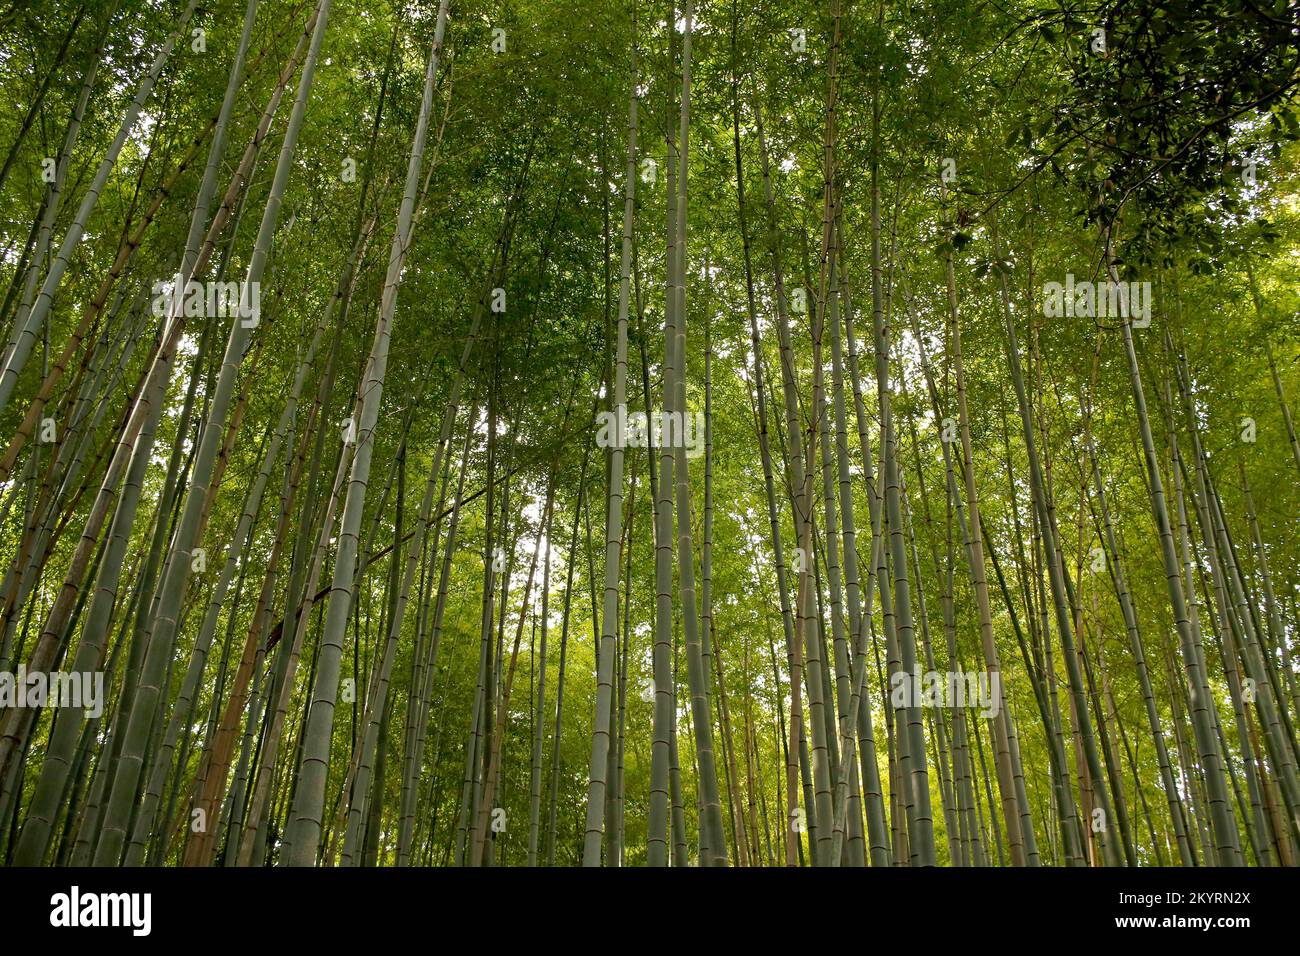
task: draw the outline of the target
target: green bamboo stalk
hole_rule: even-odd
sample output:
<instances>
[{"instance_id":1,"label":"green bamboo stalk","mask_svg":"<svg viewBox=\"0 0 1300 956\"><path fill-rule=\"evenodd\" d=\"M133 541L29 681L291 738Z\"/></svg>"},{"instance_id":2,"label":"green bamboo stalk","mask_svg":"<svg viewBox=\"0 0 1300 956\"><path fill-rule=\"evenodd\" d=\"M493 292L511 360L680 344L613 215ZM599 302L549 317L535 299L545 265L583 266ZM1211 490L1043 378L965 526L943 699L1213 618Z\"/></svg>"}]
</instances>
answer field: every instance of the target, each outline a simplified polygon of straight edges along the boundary
<instances>
[{"instance_id":1,"label":"green bamboo stalk","mask_svg":"<svg viewBox=\"0 0 1300 956\"><path fill-rule=\"evenodd\" d=\"M602 837L606 824L606 794L611 744L609 730L611 720L618 613L618 581L622 550L624 448L621 434L616 434L610 446L606 509L606 535L601 635L597 651L597 689L593 722L583 861L584 867L600 866ZM625 174L617 335L614 377L614 413L616 430L627 417L627 345L633 234L635 226L635 194L638 122L638 85L636 19L634 9L632 28L632 80L629 101L628 144ZM540 755L540 734L535 742L535 752Z\"/></svg>"}]
</instances>

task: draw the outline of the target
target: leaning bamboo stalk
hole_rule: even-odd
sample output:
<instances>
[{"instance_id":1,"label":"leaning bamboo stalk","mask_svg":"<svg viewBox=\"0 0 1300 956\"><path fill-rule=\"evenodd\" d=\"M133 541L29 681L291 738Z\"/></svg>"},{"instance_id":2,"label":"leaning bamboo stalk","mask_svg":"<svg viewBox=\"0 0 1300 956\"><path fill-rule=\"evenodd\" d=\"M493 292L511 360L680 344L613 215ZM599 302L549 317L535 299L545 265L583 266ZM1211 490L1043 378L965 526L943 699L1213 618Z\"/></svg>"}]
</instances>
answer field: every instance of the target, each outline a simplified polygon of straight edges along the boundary
<instances>
[{"instance_id":1,"label":"leaning bamboo stalk","mask_svg":"<svg viewBox=\"0 0 1300 956\"><path fill-rule=\"evenodd\" d=\"M291 822L293 846L286 862L290 865L307 866L315 862L323 820L323 803L344 630L352 603L358 532L363 510L386 367L391 330L402 273L411 241L411 229L435 82L441 54L449 0L442 0L427 66L423 94L407 170L406 182L390 254L383 296L357 422L357 440L342 517L333 577L332 595L321 640L311 709L305 733L302 762Z\"/></svg>"},{"instance_id":2,"label":"leaning bamboo stalk","mask_svg":"<svg viewBox=\"0 0 1300 956\"><path fill-rule=\"evenodd\" d=\"M15 136L4 162L0 169L0 193L3 188L24 141L40 111L53 79L61 74L61 68L66 60L70 44L87 11L87 5L83 3L79 5L70 25L41 81ZM110 10L106 25L116 11L116 4Z\"/></svg>"},{"instance_id":3,"label":"leaning bamboo stalk","mask_svg":"<svg viewBox=\"0 0 1300 956\"><path fill-rule=\"evenodd\" d=\"M191 556L201 518L207 509L213 475L222 437L217 424L225 419L235 389L238 372L253 329L237 316L233 322L209 413L210 428L205 428L194 463L190 488L172 541L171 558L161 584L153 632L110 796L104 831L94 857L98 866L116 862L126 835L125 831L144 762L144 749L161 691L161 681L173 646L184 588L191 571ZM259 284L264 274L305 113L328 16L331 0L322 0L267 201L245 281Z\"/></svg>"},{"instance_id":4,"label":"leaning bamboo stalk","mask_svg":"<svg viewBox=\"0 0 1300 956\"><path fill-rule=\"evenodd\" d=\"M159 383L168 379L171 360L185 325L183 313L171 315L172 322L162 336L164 343L154 354L152 367L142 378L128 404L130 412L117 440L114 453L86 522L85 530L72 559L60 593L49 612L40 645L46 655L52 652L54 638L65 626L100 530L115 502L119 483L135 447L135 439L156 406ZM252 140L248 145L207 235L191 274L198 274L204 269L218 236L231 215L237 196L246 195L243 189L267 133L280 97L307 40L305 34L293 59L282 74ZM3 769L16 741L13 730L4 730L0 735L0 773ZM160 521L154 547L159 547L166 525ZM115 738L115 747L120 747L121 735ZM145 620L142 614L137 631Z\"/></svg>"},{"instance_id":5,"label":"leaning bamboo stalk","mask_svg":"<svg viewBox=\"0 0 1300 956\"><path fill-rule=\"evenodd\" d=\"M980 626L981 647L990 675L1000 675L1001 667L993 633L990 599L986 573L979 501L975 480L974 464L961 341L961 328L957 305L956 283L951 244L944 251L949 322L951 326L952 356L958 411L962 470L967 500L966 545ZM1018 806L1016 781L1023 773L1012 761L1011 742L1012 733L1007 706L999 707L994 720L994 760L1002 802L1002 810L1013 866L1037 865L1037 855L1031 821L1026 819L1023 829L1021 817L1029 808Z\"/></svg>"},{"instance_id":6,"label":"leaning bamboo stalk","mask_svg":"<svg viewBox=\"0 0 1300 956\"><path fill-rule=\"evenodd\" d=\"M399 832L398 853L398 866L408 865L415 823L416 795L415 781L418 777L424 754L425 732L441 633L461 508L464 498L464 482L474 429L475 411L467 425L455 495L449 521L446 543L443 550L443 559L438 581L428 652L424 663L425 681L417 702L418 712L415 723L417 737L411 758L411 768L407 773L411 783L402 804Z\"/></svg>"},{"instance_id":7,"label":"leaning bamboo stalk","mask_svg":"<svg viewBox=\"0 0 1300 956\"><path fill-rule=\"evenodd\" d=\"M6 357L4 368L0 372L0 411L5 408L36 341L37 331L48 315L56 292L66 271L73 252L78 245L123 147L173 50L198 5L198 0L189 0L171 33L156 55L149 69L140 82L136 94L123 117L116 136L102 160L55 257L51 263L34 305L18 328L13 348Z\"/></svg>"},{"instance_id":8,"label":"leaning bamboo stalk","mask_svg":"<svg viewBox=\"0 0 1300 956\"><path fill-rule=\"evenodd\" d=\"M1121 610L1132 651L1162 780L1181 861L1184 866L1193 866L1194 862L1183 810L1160 723L1137 616L1128 587L1124 566L1126 562L1117 543L1093 442L1087 441L1084 451L1090 463L1099 521L1109 557L1108 569Z\"/></svg>"},{"instance_id":9,"label":"leaning bamboo stalk","mask_svg":"<svg viewBox=\"0 0 1300 956\"><path fill-rule=\"evenodd\" d=\"M1161 545L1161 551L1174 620L1190 682L1198 689L1204 685L1203 667L1188 617L1186 602L1158 463L1133 338L1131 317L1125 316L1121 324L1121 331L1144 451L1152 510ZM1240 865L1242 861L1238 838L1225 783L1222 755L1212 727L1209 711L1211 704L1201 693L1192 693L1193 729L1210 799L1210 813L1219 861L1223 865ZM1110 252L1110 240L1107 236L1107 272L1113 282L1117 278Z\"/></svg>"},{"instance_id":10,"label":"leaning bamboo stalk","mask_svg":"<svg viewBox=\"0 0 1300 956\"><path fill-rule=\"evenodd\" d=\"M91 335L112 289L132 261L152 223L207 137L215 132L223 136L228 117L224 99L223 106L191 139L184 154L166 180L157 187L154 197L133 233L124 237L110 269L82 311L81 319L52 363L30 404L22 422L0 458L0 482L6 480L13 468L19 454L41 420L41 415L72 360L86 338ZM216 171L210 150L203 180ZM270 48L269 43L267 49L249 65L248 73L254 72ZM311 17L303 30L303 46L315 20ZM300 58L300 53L291 58L291 66Z\"/></svg>"},{"instance_id":11,"label":"leaning bamboo stalk","mask_svg":"<svg viewBox=\"0 0 1300 956\"><path fill-rule=\"evenodd\" d=\"M52 230L60 207L73 153L98 71L103 64L109 28L119 4L114 2L107 15L90 64L84 73L78 96L74 104L55 165L54 176L47 189L33 224L25 253L33 253L30 258L25 254L20 261L2 314L7 320L9 304L21 284L23 291L7 340L0 366L7 365L18 346L36 299L41 262L48 256ZM11 160L15 155L19 143L15 142Z\"/></svg>"},{"instance_id":12,"label":"leaning bamboo stalk","mask_svg":"<svg viewBox=\"0 0 1300 956\"><path fill-rule=\"evenodd\" d=\"M252 799L243 824L244 832L236 862L240 866L251 865L255 842L252 831L257 828L269 793L297 668L310 619L311 599L322 572L325 556L334 527L334 518L340 490L350 465L350 452L355 446L346 440L340 445L339 462L329 496L325 505L319 536L313 552L311 567L296 612L294 634L287 648L288 660L266 738L266 750L262 757L254 785Z\"/></svg>"},{"instance_id":13,"label":"leaning bamboo stalk","mask_svg":"<svg viewBox=\"0 0 1300 956\"><path fill-rule=\"evenodd\" d=\"M97 656L117 593L118 574L136 512L144 470L149 463L149 452L161 410L163 396L159 389L151 400L150 413L132 456L122 498L114 516L110 537L113 545L108 552L87 627L82 638L87 654ZM209 207L217 185L216 179L235 96L243 76L243 61L249 42L257 6L256 0L250 0L222 106L213 124L214 133L203 180L197 197L182 261L182 271L187 272L198 256ZM48 745L47 762L50 776L44 796L51 808L63 786L59 776L72 743L70 729L64 732L66 739L51 739ZM48 815L38 812L28 817L31 833L28 853L43 853L48 836ZM33 809L42 806L34 797Z\"/></svg>"},{"instance_id":14,"label":"leaning bamboo stalk","mask_svg":"<svg viewBox=\"0 0 1300 956\"><path fill-rule=\"evenodd\" d=\"M418 515L416 527L406 554L404 576L398 593L373 700L367 702L366 734L360 753L360 761L354 784L354 794L366 792L370 779L370 761L377 741L379 712L383 710L393 658L412 584L428 530L435 491L460 405L460 397L469 360L476 342L477 329L484 305L480 299L470 334L464 347L443 415L442 426ZM354 795L353 808L348 817L348 837L345 841L342 862L347 866L354 856L356 842L360 837L360 808ZM446 0L439 16L445 16Z\"/></svg>"}]
</instances>

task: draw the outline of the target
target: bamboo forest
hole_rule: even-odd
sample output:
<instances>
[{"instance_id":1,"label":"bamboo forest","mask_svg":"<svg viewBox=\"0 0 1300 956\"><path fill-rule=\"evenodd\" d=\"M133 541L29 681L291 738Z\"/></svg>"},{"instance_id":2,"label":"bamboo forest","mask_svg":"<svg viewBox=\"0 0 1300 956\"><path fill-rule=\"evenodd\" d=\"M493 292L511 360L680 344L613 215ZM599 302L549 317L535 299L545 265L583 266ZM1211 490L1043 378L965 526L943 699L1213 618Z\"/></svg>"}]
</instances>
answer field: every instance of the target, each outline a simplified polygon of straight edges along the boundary
<instances>
[{"instance_id":1,"label":"bamboo forest","mask_svg":"<svg viewBox=\"0 0 1300 956\"><path fill-rule=\"evenodd\" d=\"M9 867L1293 867L1300 859L1300 1L1265 0L0 0L0 862Z\"/></svg>"}]
</instances>

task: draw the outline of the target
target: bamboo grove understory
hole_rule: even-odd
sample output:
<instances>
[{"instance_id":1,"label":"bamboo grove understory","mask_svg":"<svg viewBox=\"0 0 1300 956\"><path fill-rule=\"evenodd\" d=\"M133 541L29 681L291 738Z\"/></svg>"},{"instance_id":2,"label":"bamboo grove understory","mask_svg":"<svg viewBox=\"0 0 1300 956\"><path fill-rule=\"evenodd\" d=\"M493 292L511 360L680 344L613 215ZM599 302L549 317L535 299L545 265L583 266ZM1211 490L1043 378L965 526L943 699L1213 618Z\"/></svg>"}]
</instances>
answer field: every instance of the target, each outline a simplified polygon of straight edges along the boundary
<instances>
[{"instance_id":1,"label":"bamboo grove understory","mask_svg":"<svg viewBox=\"0 0 1300 956\"><path fill-rule=\"evenodd\" d=\"M0 859L9 866L1295 866L1300 841L1300 449L1291 405L1300 389L1300 8L1295 0L1010 0L557 3L552 0L0 0L0 335Z\"/></svg>"}]
</instances>

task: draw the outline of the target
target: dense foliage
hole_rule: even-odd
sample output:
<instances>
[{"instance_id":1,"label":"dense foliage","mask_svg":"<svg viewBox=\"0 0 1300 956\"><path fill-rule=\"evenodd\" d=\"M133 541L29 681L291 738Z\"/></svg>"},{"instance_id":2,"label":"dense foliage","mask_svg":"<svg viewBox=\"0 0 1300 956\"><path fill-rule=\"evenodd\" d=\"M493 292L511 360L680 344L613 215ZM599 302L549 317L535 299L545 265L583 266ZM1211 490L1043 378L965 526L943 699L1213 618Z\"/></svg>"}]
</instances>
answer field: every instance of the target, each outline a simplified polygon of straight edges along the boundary
<instances>
[{"instance_id":1,"label":"dense foliage","mask_svg":"<svg viewBox=\"0 0 1300 956\"><path fill-rule=\"evenodd\" d=\"M987 865L1295 864L1300 846L1300 451L1289 404L1300 391L1300 9L1295 0L1028 2L598 4L413 0L0 1L0 330L0 851L6 863L126 865ZM86 698L56 700L54 674L85 678ZM167 297L176 277L208 295Z\"/></svg>"}]
</instances>

